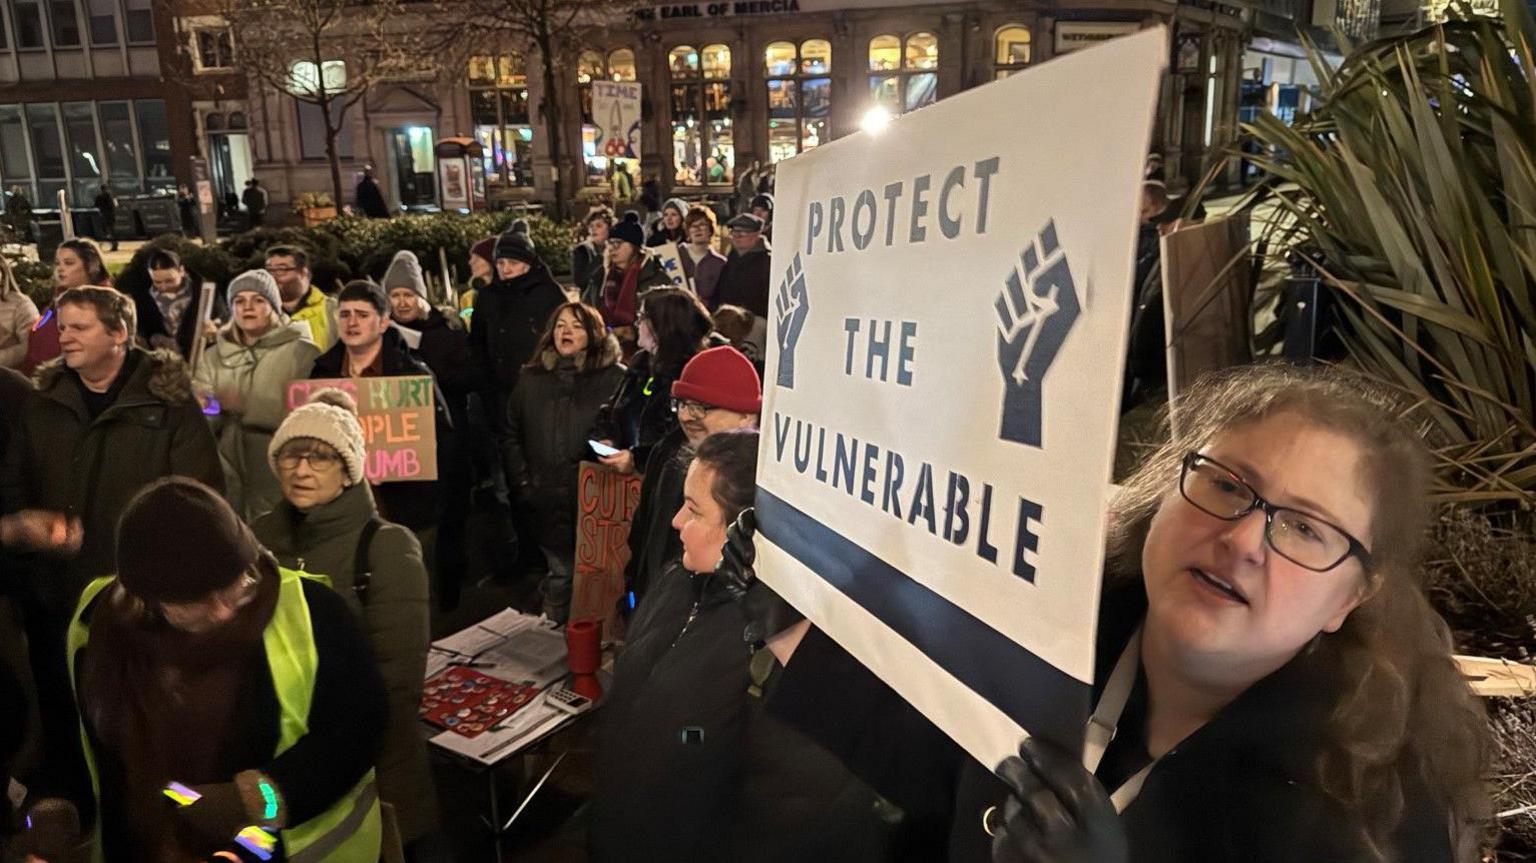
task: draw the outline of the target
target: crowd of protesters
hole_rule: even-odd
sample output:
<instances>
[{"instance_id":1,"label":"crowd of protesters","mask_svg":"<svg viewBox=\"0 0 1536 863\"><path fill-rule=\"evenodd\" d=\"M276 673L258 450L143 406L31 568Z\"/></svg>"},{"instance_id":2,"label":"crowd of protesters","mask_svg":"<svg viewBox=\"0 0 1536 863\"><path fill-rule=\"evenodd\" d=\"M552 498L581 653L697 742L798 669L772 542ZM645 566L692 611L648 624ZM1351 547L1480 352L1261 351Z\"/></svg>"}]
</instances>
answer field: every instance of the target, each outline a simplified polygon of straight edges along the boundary
<instances>
[{"instance_id":1,"label":"crowd of protesters","mask_svg":"<svg viewBox=\"0 0 1536 863\"><path fill-rule=\"evenodd\" d=\"M1447 634L1415 580L1429 484L1427 449L1381 394L1339 372L1256 365L1207 381L1184 394L1181 435L1139 465L1113 509L1099 633L1095 720L1112 730L1084 760L1033 737L994 771L974 762L925 718L754 577L752 534L774 200L761 193L722 226L711 209L666 199L649 229L636 214L594 208L571 255L572 287L559 283L520 224L469 249L475 282L461 309L433 306L416 256L399 251L380 278L314 285L306 249L269 247L262 268L238 274L204 317L186 267L168 250L145 256L149 287L130 297L114 289L98 247L82 239L58 247L53 300L38 311L0 260L0 361L0 440L0 580L26 632L29 689L0 666L0 698L36 702L38 754L16 772L26 794L13 843L27 860L189 861L262 859L245 832L255 824L277 838L279 860L373 861L396 832L411 855L440 827L440 807L418 718L432 611L456 605L469 564L470 515L485 502L505 515L498 537L537 571L538 610L559 626L572 615L578 466L585 460L642 477L620 612L629 624L598 723L593 802L583 813L592 860L1472 861L1487 813L1485 726L1450 660ZM368 445L353 396L328 385L290 406L292 382L428 376L435 402L436 480L370 482ZM28 710L10 710L0 729L0 768L16 755ZM1145 222L1152 233L1169 202L1149 185ZM668 253L681 258L682 286L661 265Z\"/></svg>"}]
</instances>

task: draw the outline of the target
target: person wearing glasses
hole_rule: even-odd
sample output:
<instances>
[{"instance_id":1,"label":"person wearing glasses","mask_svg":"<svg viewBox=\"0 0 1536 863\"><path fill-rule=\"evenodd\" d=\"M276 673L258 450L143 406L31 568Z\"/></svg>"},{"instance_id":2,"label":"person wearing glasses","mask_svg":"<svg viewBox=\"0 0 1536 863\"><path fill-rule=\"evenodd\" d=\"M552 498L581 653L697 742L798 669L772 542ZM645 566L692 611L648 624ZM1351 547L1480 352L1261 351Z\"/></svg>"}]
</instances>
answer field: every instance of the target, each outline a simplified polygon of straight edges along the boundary
<instances>
[{"instance_id":1,"label":"person wearing glasses","mask_svg":"<svg viewBox=\"0 0 1536 863\"><path fill-rule=\"evenodd\" d=\"M917 858L962 861L1473 861L1489 811L1487 720L1452 661L1448 628L1426 601L1418 563L1429 511L1430 455L1389 396L1338 371L1261 364L1204 380L1174 404L1181 436L1166 443L1136 469L1113 504L1093 685L1093 712L1081 758L1032 737L999 766L974 763L827 637L801 620L768 639L784 670L768 710L822 742L855 773L907 813ZM764 590L750 577L750 546L736 530L722 565L742 590Z\"/></svg>"},{"instance_id":2,"label":"person wearing glasses","mask_svg":"<svg viewBox=\"0 0 1536 863\"><path fill-rule=\"evenodd\" d=\"M293 410L274 434L268 452L270 464L280 483L284 499L251 526L256 537L285 568L325 576L361 625L388 691L388 722L378 763L379 797L394 807L402 836L407 843L430 834L437 824L436 798L425 743L416 726L429 640L429 583L420 543L410 529L381 519L365 476L366 445L353 398L344 391L329 388L316 391L309 402Z\"/></svg>"},{"instance_id":3,"label":"person wearing glasses","mask_svg":"<svg viewBox=\"0 0 1536 863\"><path fill-rule=\"evenodd\" d=\"M558 308L546 326L508 404L507 432L502 450L508 485L531 527L549 571L541 586L544 615L563 625L569 616L575 561L575 519L580 461L593 458L586 436L604 402L624 377L617 340L606 331L600 312L588 305L574 301Z\"/></svg>"},{"instance_id":4,"label":"person wearing glasses","mask_svg":"<svg viewBox=\"0 0 1536 863\"><path fill-rule=\"evenodd\" d=\"M282 310L292 321L307 324L310 329L311 340L323 351L329 350L337 341L337 300L311 284L310 257L304 249L292 246L273 246L266 251L265 269L276 281L281 296Z\"/></svg>"}]
</instances>

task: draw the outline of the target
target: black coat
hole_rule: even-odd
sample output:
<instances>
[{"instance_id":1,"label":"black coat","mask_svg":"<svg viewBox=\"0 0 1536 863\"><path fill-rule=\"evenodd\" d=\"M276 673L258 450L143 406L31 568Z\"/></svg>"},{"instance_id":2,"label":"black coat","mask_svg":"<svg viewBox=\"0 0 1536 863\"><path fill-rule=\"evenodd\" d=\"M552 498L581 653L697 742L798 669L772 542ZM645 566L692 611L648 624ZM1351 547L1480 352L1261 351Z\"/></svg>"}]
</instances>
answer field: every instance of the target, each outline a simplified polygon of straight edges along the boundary
<instances>
[{"instance_id":1,"label":"black coat","mask_svg":"<svg viewBox=\"0 0 1536 863\"><path fill-rule=\"evenodd\" d=\"M439 482L406 481L383 483L372 487L381 516L418 532L438 524L443 513ZM456 460L462 457L445 396L434 375L435 427L437 438L438 477L445 478L456 474ZM397 331L391 326L383 333L383 376L432 376L432 370L419 356L409 349ZM317 359L310 375L310 379L338 379L346 376L344 372L346 345L339 341Z\"/></svg>"},{"instance_id":2,"label":"black coat","mask_svg":"<svg viewBox=\"0 0 1536 863\"><path fill-rule=\"evenodd\" d=\"M571 279L578 289L584 291L589 282L593 272L601 269L604 251L601 247L595 245L589 240L575 244L571 250Z\"/></svg>"},{"instance_id":3,"label":"black coat","mask_svg":"<svg viewBox=\"0 0 1536 863\"><path fill-rule=\"evenodd\" d=\"M555 310L567 301L566 293L554 280L547 267L540 263L523 275L508 281L497 278L477 292L469 336L469 344L475 363L492 374L492 387L498 396L496 402L498 422L504 422L505 401L515 388L523 365L531 358L539 337Z\"/></svg>"},{"instance_id":4,"label":"black coat","mask_svg":"<svg viewBox=\"0 0 1536 863\"><path fill-rule=\"evenodd\" d=\"M674 429L650 448L647 461L641 467L644 475L639 502L633 515L628 540L630 555L625 572L626 591L632 593L637 606L649 591L652 584L668 565L680 561L682 552L681 538L670 522L683 504L686 467L678 460L688 440L680 427Z\"/></svg>"},{"instance_id":5,"label":"black coat","mask_svg":"<svg viewBox=\"0 0 1536 863\"><path fill-rule=\"evenodd\" d=\"M1252 687L1154 765L1140 793L1122 815L1133 863L1362 861L1370 859L1353 830L1357 818L1323 793L1313 776L1319 738L1335 697L1338 658L1326 640ZM958 863L990 861L990 839L981 828L983 811L1006 800L1008 789L820 631L812 630L798 648L768 709L844 759L849 768L913 817L912 859L946 859ZM1389 860L1442 863L1453 860L1445 810L1414 781L1405 781L1406 809ZM1145 590L1138 584L1107 588L1099 620L1094 701L1146 609ZM1145 680L1138 682L1099 772L1144 745Z\"/></svg>"},{"instance_id":6,"label":"black coat","mask_svg":"<svg viewBox=\"0 0 1536 863\"><path fill-rule=\"evenodd\" d=\"M597 440L611 440L616 448L632 450L636 469L643 472L648 464L651 447L679 427L677 418L671 409L671 386L681 372L681 366L659 368L649 352L641 351L633 356L625 375L600 412L590 437Z\"/></svg>"},{"instance_id":7,"label":"black coat","mask_svg":"<svg viewBox=\"0 0 1536 863\"><path fill-rule=\"evenodd\" d=\"M416 352L432 372L447 404L455 429L467 429L467 400L470 393L484 390L491 377L484 367L476 363L468 344L468 334L460 318L433 307L427 317L398 325L420 333L420 344Z\"/></svg>"},{"instance_id":8,"label":"black coat","mask_svg":"<svg viewBox=\"0 0 1536 863\"><path fill-rule=\"evenodd\" d=\"M593 861L718 861L729 838L747 753L749 646L742 640L743 620L734 603L712 576L696 576L677 566L668 570L631 625L625 649L616 663L613 685L601 712L589 843Z\"/></svg>"},{"instance_id":9,"label":"black coat","mask_svg":"<svg viewBox=\"0 0 1536 863\"><path fill-rule=\"evenodd\" d=\"M770 284L770 247L765 241L744 255L733 250L727 259L716 285L713 301L717 308L722 305L734 305L744 308L765 319L768 315Z\"/></svg>"},{"instance_id":10,"label":"black coat","mask_svg":"<svg viewBox=\"0 0 1536 863\"><path fill-rule=\"evenodd\" d=\"M381 190L376 180L370 177L365 177L357 184L355 195L357 205L362 214L371 218L388 218L390 214Z\"/></svg>"},{"instance_id":11,"label":"black coat","mask_svg":"<svg viewBox=\"0 0 1536 863\"><path fill-rule=\"evenodd\" d=\"M522 505L535 516L541 546L573 550L579 462L594 459L586 440L598 412L624 375L624 366L618 363L619 347L614 337L608 335L600 361L578 370L572 363L560 363L551 349L538 369L526 370L508 402L507 433L502 452L508 483Z\"/></svg>"},{"instance_id":12,"label":"black coat","mask_svg":"<svg viewBox=\"0 0 1536 863\"><path fill-rule=\"evenodd\" d=\"M154 335L173 337L183 358L190 357L196 326L199 287L189 274L184 280L183 288L191 287L192 297L174 328L168 326L152 293L154 289L150 286L134 292L133 297L136 308L138 336L147 342ZM210 318L221 321L229 320L228 306L223 292L215 290Z\"/></svg>"}]
</instances>

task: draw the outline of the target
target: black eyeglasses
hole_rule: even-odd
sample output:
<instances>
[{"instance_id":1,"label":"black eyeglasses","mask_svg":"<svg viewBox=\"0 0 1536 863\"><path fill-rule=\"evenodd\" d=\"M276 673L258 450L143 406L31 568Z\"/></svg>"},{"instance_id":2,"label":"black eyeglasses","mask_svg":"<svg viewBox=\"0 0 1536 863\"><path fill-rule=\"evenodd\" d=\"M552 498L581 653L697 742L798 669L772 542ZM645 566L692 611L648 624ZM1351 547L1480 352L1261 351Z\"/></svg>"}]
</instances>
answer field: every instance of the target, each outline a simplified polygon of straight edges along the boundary
<instances>
[{"instance_id":1,"label":"black eyeglasses","mask_svg":"<svg viewBox=\"0 0 1536 863\"><path fill-rule=\"evenodd\" d=\"M1183 457L1180 490L1185 500L1207 514L1225 521L1238 521L1258 508L1265 513L1265 540L1280 555L1306 569L1318 572L1330 571L1351 556L1357 556L1368 569L1371 564L1370 553L1357 539L1339 527L1318 517L1293 509L1278 506L1264 499L1232 469L1202 454L1191 452Z\"/></svg>"},{"instance_id":2,"label":"black eyeglasses","mask_svg":"<svg viewBox=\"0 0 1536 863\"><path fill-rule=\"evenodd\" d=\"M715 406L696 401L674 398L671 401L671 408L674 413L681 415L688 413L700 416L718 408Z\"/></svg>"},{"instance_id":3,"label":"black eyeglasses","mask_svg":"<svg viewBox=\"0 0 1536 863\"><path fill-rule=\"evenodd\" d=\"M324 473L334 469L340 464L341 460L339 454L318 450L313 450L305 452L280 452L276 460L279 468L291 471L297 469L301 461L307 461L312 471L319 473Z\"/></svg>"}]
</instances>

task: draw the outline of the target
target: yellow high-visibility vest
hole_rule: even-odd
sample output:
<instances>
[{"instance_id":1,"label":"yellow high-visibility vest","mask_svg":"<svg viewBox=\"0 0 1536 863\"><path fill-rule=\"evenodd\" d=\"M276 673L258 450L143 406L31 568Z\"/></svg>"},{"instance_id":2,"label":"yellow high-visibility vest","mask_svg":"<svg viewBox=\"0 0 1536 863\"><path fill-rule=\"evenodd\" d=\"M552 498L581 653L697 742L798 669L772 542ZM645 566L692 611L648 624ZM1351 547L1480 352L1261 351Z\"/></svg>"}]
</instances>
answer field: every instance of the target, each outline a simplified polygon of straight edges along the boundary
<instances>
[{"instance_id":1,"label":"yellow high-visibility vest","mask_svg":"<svg viewBox=\"0 0 1536 863\"><path fill-rule=\"evenodd\" d=\"M308 605L302 591L302 574L280 567L279 597L272 617L263 633L264 648L279 706L280 734L274 757L286 751L307 733L318 663ZM314 819L279 831L289 863L377 863L381 849L382 825L374 773L372 769L347 793ZM79 702L78 684L74 678L79 651L88 643L89 629L83 618L90 605L116 580L113 576L98 578L85 588L71 622L67 636L68 659L72 685ZM101 863L103 857L100 829L100 786L91 745L82 717L80 733L98 813L93 832L93 861Z\"/></svg>"}]
</instances>

